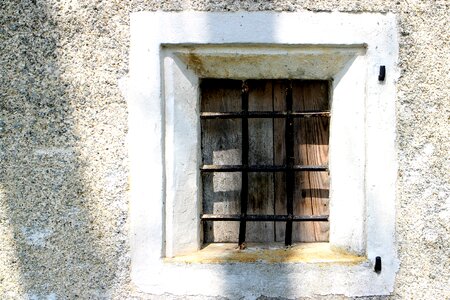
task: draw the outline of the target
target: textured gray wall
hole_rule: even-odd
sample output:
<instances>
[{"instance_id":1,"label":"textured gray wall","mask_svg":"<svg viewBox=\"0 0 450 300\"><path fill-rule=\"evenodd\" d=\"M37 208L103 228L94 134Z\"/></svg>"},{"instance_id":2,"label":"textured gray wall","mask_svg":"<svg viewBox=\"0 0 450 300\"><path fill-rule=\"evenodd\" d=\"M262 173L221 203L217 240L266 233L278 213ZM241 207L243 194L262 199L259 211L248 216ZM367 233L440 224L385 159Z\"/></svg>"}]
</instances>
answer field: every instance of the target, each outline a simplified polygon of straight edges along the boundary
<instances>
[{"instance_id":1,"label":"textured gray wall","mask_svg":"<svg viewBox=\"0 0 450 300\"><path fill-rule=\"evenodd\" d=\"M252 10L293 10L367 12L392 12L398 15L399 24L401 77L398 82L397 124L398 172L397 227L398 248L401 264L393 299L449 299L450 262L449 125L449 1L388 0L338 1L314 0L236 1L180 0L176 1L112 0L107 1L55 0L2 0L0 7L0 299L47 299L152 298L136 291L130 283L127 238L127 154L126 150L127 108L119 89L119 79L127 74L130 12L145 10L181 10L185 9L219 11Z\"/></svg>"}]
</instances>

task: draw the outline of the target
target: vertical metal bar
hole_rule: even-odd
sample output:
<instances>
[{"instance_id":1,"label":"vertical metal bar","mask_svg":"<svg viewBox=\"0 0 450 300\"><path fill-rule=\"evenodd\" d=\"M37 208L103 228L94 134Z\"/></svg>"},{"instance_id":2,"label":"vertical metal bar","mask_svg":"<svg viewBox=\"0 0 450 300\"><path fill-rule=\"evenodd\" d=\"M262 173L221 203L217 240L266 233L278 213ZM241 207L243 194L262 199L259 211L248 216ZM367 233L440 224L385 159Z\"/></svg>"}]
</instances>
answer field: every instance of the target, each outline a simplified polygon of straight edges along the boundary
<instances>
[{"instance_id":1,"label":"vertical metal bar","mask_svg":"<svg viewBox=\"0 0 450 300\"><path fill-rule=\"evenodd\" d=\"M248 167L248 150L249 146L248 127L248 86L244 80L242 87L241 102L242 100L242 112L243 116L241 120L242 130L242 149L241 158L244 169L242 172L241 193L241 216L242 218L240 222L239 233L239 246L242 250L245 247L246 222L245 218L247 214L248 194L248 172L246 168Z\"/></svg>"},{"instance_id":2,"label":"vertical metal bar","mask_svg":"<svg viewBox=\"0 0 450 300\"><path fill-rule=\"evenodd\" d=\"M274 216L277 212L277 205L276 207L277 201L277 197L278 189L276 184L277 182L277 176L279 176L275 173L272 173L273 198L273 208ZM275 148L276 142L275 122L275 118L272 118L272 164L275 165L276 161L276 146ZM275 82L273 79L271 82L271 90L272 112L275 112ZM273 225L274 226L273 235L273 241L277 242L277 226L280 226L275 221Z\"/></svg>"},{"instance_id":3,"label":"vertical metal bar","mask_svg":"<svg viewBox=\"0 0 450 300\"><path fill-rule=\"evenodd\" d=\"M292 86L290 82L286 95L286 108L287 112L285 122L285 141L286 159L286 163L288 167L286 173L286 187L287 209L288 220L286 221L285 240L285 245L288 246L292 244L292 231L293 221L292 223L293 215L293 205L295 186L295 174L293 170L294 162L294 119L292 116L293 99L292 94Z\"/></svg>"}]
</instances>

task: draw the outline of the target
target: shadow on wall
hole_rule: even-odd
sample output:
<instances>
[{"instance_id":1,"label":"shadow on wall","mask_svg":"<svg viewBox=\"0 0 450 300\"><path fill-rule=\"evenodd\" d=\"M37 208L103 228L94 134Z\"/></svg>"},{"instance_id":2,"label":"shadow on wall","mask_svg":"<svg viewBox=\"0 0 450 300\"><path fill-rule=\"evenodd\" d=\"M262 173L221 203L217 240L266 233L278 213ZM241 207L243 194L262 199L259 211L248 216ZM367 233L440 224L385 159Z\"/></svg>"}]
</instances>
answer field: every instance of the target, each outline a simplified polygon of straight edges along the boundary
<instances>
[{"instance_id":1,"label":"shadow on wall","mask_svg":"<svg viewBox=\"0 0 450 300\"><path fill-rule=\"evenodd\" d=\"M0 6L0 38L2 46L0 53L0 162L0 298L60 299L97 298L109 297L123 276L117 272L127 272L125 220L127 212L127 205L125 196L127 172L124 160L126 154L123 146L126 127L126 109L116 85L122 63L114 58L123 56L120 46L128 40L119 34L104 41L101 37L121 28L112 24L111 16L104 18L110 9L102 8L103 2L83 9L60 2L25 1L1 1ZM113 38L122 39L122 44L117 44Z\"/></svg>"},{"instance_id":2,"label":"shadow on wall","mask_svg":"<svg viewBox=\"0 0 450 300\"><path fill-rule=\"evenodd\" d=\"M270 299L270 296L286 290L285 294L289 294L290 285L296 283L290 282L288 265L281 263L273 263L269 265L263 262L257 262L255 263L229 263L221 265L221 271L227 280L221 283L222 291L222 295L231 299L241 299L245 296L245 299ZM264 28L264 34L267 36L276 36L278 28L276 19L275 18L269 22L266 20L257 26L259 28ZM253 229L262 224L251 224L247 223L246 240L252 239L252 227ZM259 264L259 274L254 274L250 264ZM263 190L267 189L265 186L249 186L249 190ZM275 288L272 283L274 276L279 283ZM205 35L212 35L217 33L205 31ZM236 235L236 246L237 248L238 232L234 231ZM261 179L266 179L267 175L264 172ZM232 227L238 231L239 225ZM218 192L222 194L229 194L229 192ZM227 31L227 27L224 27L223 31ZM214 16L208 15L209 19ZM212 41L215 37L210 36ZM223 149L225 150L234 151L231 149ZM210 1L212 6L214 1ZM227 10L227 6L222 9ZM258 184L257 182L253 181L254 184ZM253 184L250 179L250 185ZM204 23L208 23L207 19ZM266 182L266 180L261 181Z\"/></svg>"}]
</instances>

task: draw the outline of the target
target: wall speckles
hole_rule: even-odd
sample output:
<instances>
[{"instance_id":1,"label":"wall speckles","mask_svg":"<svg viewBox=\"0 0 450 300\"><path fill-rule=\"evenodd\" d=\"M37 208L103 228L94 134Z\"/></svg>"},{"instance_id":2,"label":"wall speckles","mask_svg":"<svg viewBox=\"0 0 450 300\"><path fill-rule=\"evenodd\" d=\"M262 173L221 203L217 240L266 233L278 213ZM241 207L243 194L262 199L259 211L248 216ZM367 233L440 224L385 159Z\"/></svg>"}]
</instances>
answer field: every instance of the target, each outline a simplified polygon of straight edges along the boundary
<instances>
[{"instance_id":1,"label":"wall speckles","mask_svg":"<svg viewBox=\"0 0 450 300\"><path fill-rule=\"evenodd\" d=\"M104 299L182 299L171 295L155 296L142 294L130 284L127 222L128 198L126 137L127 131L127 108L119 87L119 79L128 73L129 17L131 12L146 10L176 10L233 11L240 10L390 12L397 14L400 28L400 76L397 86L397 147L399 167L397 199L397 237L400 269L392 299L444 299L449 297L450 243L449 211L450 187L448 155L449 143L449 86L445 81L449 73L449 2L444 0L430 1L276 0L272 1L194 0L185 1L173 0L156 1L132 0L93 1L40 0L0 1L0 299L65 299ZM22 232L23 228L49 229L43 246L35 247L28 244L27 236L35 231ZM323 299L340 299L338 295Z\"/></svg>"},{"instance_id":2,"label":"wall speckles","mask_svg":"<svg viewBox=\"0 0 450 300\"><path fill-rule=\"evenodd\" d=\"M24 237L26 243L31 246L41 247L45 246L46 242L46 241L52 234L53 233L51 229L43 228L32 228L22 227L21 231Z\"/></svg>"}]
</instances>

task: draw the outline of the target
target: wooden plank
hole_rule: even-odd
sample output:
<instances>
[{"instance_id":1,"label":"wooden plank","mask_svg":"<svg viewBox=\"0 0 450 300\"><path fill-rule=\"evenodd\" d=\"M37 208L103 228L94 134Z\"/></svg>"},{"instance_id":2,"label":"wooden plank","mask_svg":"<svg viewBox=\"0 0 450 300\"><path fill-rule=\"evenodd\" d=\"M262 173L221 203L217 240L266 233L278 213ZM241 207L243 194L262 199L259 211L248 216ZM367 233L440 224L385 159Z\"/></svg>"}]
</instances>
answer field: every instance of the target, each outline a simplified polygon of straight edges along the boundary
<instances>
[{"instance_id":1,"label":"wooden plank","mask_svg":"<svg viewBox=\"0 0 450 300\"><path fill-rule=\"evenodd\" d=\"M241 93L242 81L238 80L212 79L203 79L200 86L202 98L201 101L201 112L235 112L241 110Z\"/></svg>"},{"instance_id":2,"label":"wooden plank","mask_svg":"<svg viewBox=\"0 0 450 300\"><path fill-rule=\"evenodd\" d=\"M249 133L249 165L255 165L259 164L268 165L273 164L273 123L272 119L248 119ZM247 214L261 214L263 215L274 214L273 173L264 173L248 172L249 184L248 207ZM272 82L267 80L249 80L247 82L249 89L249 111L272 111ZM247 222L246 239L247 242L272 242L274 239L274 222Z\"/></svg>"},{"instance_id":3,"label":"wooden plank","mask_svg":"<svg viewBox=\"0 0 450 300\"><path fill-rule=\"evenodd\" d=\"M237 164L241 164L241 121L232 119L226 120L215 120L202 120L202 144L203 164L215 164L220 165ZM240 203L241 173L227 173L215 172L213 173L203 174L203 213L224 214L236 214L240 213ZM203 80L201 86L201 110L211 112L221 112L240 111L241 101L241 81L227 80ZM204 231L204 242L237 242L239 222L205 222Z\"/></svg>"},{"instance_id":4,"label":"wooden plank","mask_svg":"<svg viewBox=\"0 0 450 300\"><path fill-rule=\"evenodd\" d=\"M285 152L285 119L274 119L273 127L274 133L274 165L283 165L286 163ZM274 173L275 214L287 215L287 210L286 205L287 203L285 189L285 173ZM273 103L274 111L285 111L285 106L286 90L288 86L288 81L276 80L273 83ZM280 242L284 242L285 238L285 232L286 222L275 222L275 241Z\"/></svg>"},{"instance_id":5,"label":"wooden plank","mask_svg":"<svg viewBox=\"0 0 450 300\"><path fill-rule=\"evenodd\" d=\"M328 98L328 85L329 85L328 81L320 80L292 80L294 102L293 105L293 110L297 112L312 111L325 111L329 110L329 106L330 104Z\"/></svg>"},{"instance_id":6,"label":"wooden plank","mask_svg":"<svg viewBox=\"0 0 450 300\"><path fill-rule=\"evenodd\" d=\"M305 165L328 165L329 119L325 117L315 118L297 119L293 122L297 133L296 138L295 163ZM329 174L326 172L298 172L296 178L296 186L294 212L298 215L329 215ZM302 111L327 110L329 105L328 102L328 82L324 81L298 81L293 84L293 93L295 106L295 110ZM294 224L294 240L301 242L311 242L328 241L329 237L329 222L305 222Z\"/></svg>"}]
</instances>

